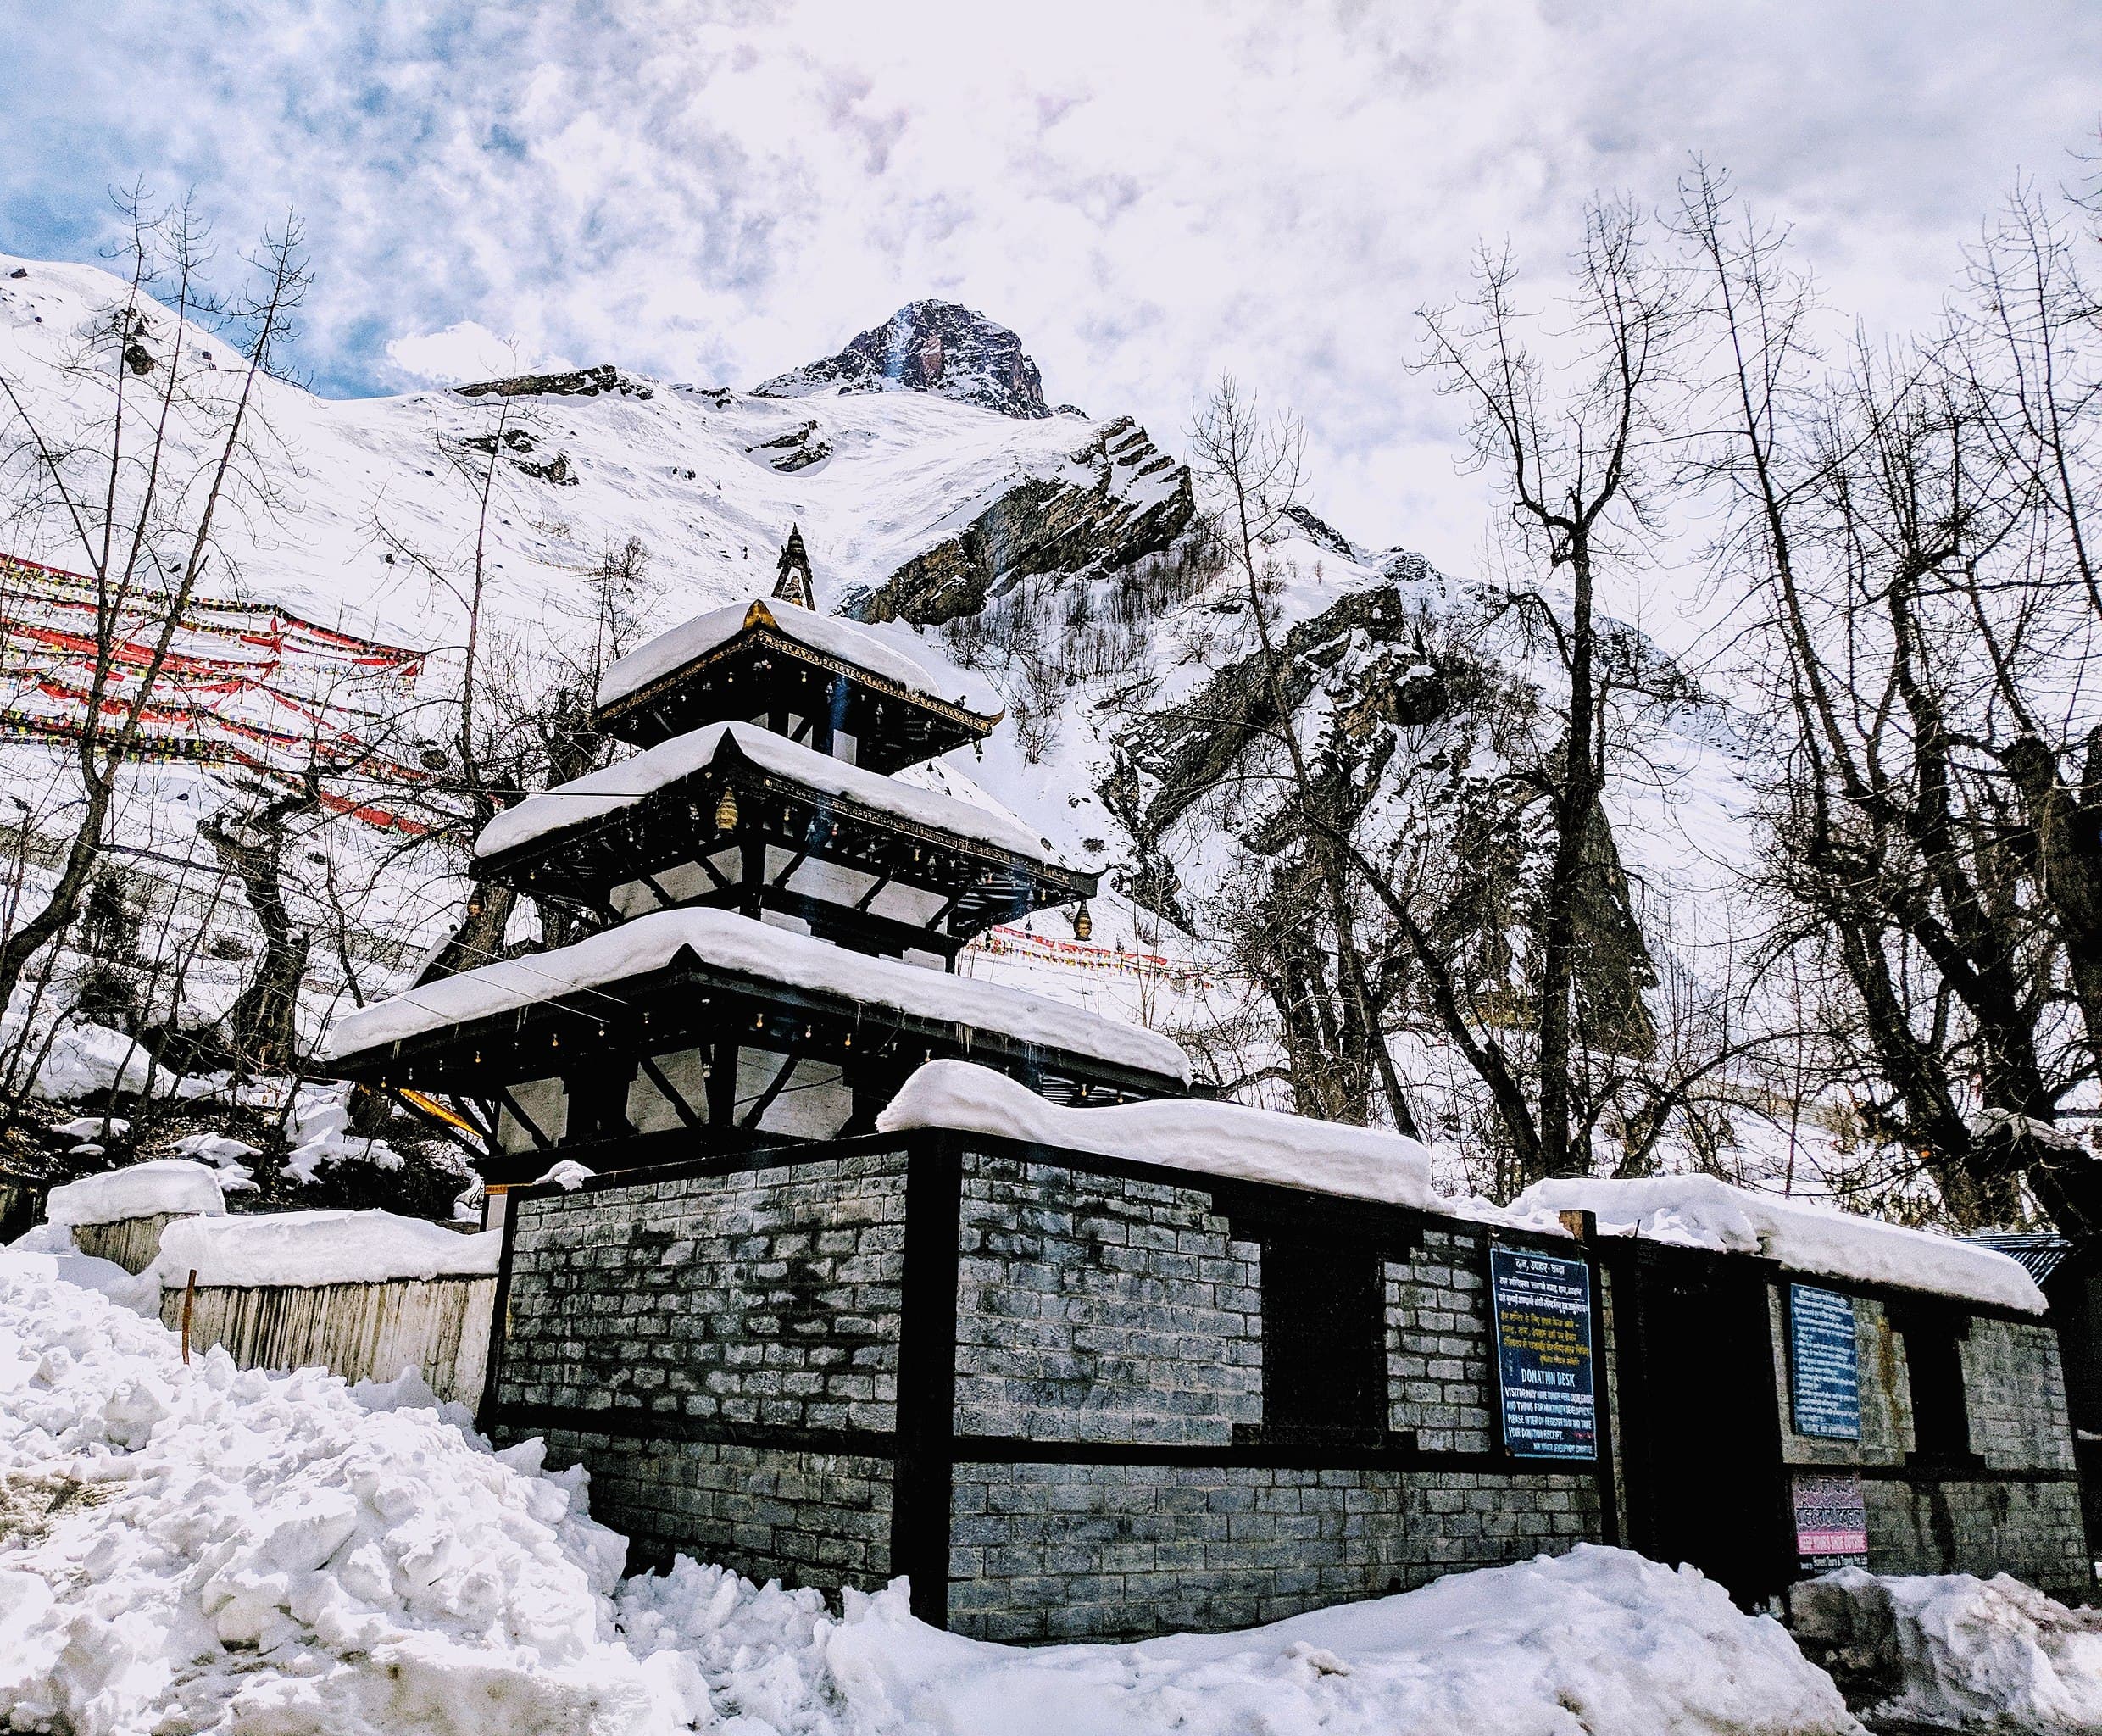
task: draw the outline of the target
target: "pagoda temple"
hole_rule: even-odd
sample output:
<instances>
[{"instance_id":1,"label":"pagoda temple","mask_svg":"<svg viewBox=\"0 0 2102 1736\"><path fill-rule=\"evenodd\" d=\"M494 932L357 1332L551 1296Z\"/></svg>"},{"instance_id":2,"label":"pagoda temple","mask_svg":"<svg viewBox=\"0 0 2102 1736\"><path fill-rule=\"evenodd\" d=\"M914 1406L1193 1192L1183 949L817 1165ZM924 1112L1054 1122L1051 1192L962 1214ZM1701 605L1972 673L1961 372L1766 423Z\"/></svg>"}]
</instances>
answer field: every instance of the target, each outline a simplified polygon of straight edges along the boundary
<instances>
[{"instance_id":1,"label":"pagoda temple","mask_svg":"<svg viewBox=\"0 0 2102 1736\"><path fill-rule=\"evenodd\" d=\"M1113 1104L1187 1092L1188 1060L1165 1037L1049 999L954 973L959 949L990 926L1093 897L1098 876L1067 864L1008 812L895 774L986 737L1000 717L943 696L920 664L853 624L817 613L807 553L792 531L773 596L701 614L609 667L598 693L598 726L642 750L613 765L530 798L494 818L475 843L476 876L574 911L586 938L433 982L351 1014L331 1033L331 1071L386 1090L442 1093L475 1124L490 1153L482 1167L492 1190L532 1179L562 1156L603 1171L766 1144L862 1134L911 1071L931 1059L967 1058L1009 1074L1056 1103Z\"/></svg>"}]
</instances>

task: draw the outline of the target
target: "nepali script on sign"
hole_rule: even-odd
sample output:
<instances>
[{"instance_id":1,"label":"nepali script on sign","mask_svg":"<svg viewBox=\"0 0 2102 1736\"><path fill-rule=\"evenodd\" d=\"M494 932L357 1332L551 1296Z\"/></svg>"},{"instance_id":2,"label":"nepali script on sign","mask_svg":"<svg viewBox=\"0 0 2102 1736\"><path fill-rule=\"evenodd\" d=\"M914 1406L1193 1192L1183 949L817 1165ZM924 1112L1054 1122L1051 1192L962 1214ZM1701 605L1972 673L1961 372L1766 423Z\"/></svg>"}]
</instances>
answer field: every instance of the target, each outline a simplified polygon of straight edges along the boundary
<instances>
[{"instance_id":1,"label":"nepali script on sign","mask_svg":"<svg viewBox=\"0 0 2102 1736\"><path fill-rule=\"evenodd\" d=\"M1798 1473L1793 1480L1793 1495L1799 1561L1804 1569L1823 1570L1867 1563L1869 1550L1865 1499L1859 1473L1851 1471L1827 1473Z\"/></svg>"},{"instance_id":2,"label":"nepali script on sign","mask_svg":"<svg viewBox=\"0 0 2102 1736\"><path fill-rule=\"evenodd\" d=\"M1515 1457L1589 1459L1595 1455L1596 1439L1589 1271L1583 1259L1499 1247L1490 1250L1492 1299L1497 1339L1504 1443Z\"/></svg>"},{"instance_id":3,"label":"nepali script on sign","mask_svg":"<svg viewBox=\"0 0 2102 1736\"><path fill-rule=\"evenodd\" d=\"M1855 1310L1851 1297L1810 1286L1791 1284L1789 1302L1792 1400L1794 1427L1801 1434L1829 1438L1859 1439L1861 1433Z\"/></svg>"}]
</instances>

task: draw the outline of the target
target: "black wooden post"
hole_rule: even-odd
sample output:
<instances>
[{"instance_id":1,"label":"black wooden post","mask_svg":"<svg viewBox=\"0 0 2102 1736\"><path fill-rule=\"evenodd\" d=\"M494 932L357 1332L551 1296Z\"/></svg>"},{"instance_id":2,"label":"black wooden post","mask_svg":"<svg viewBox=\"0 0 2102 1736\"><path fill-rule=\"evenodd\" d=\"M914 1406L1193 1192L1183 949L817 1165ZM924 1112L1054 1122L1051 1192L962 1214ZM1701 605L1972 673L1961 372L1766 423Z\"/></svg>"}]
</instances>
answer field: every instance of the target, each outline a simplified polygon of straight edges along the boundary
<instances>
[{"instance_id":1,"label":"black wooden post","mask_svg":"<svg viewBox=\"0 0 2102 1736\"><path fill-rule=\"evenodd\" d=\"M954 1431L954 1414L960 1221L960 1155L948 1135L916 1135L908 1157L897 1411L897 1450L892 1510L891 1572L909 1576L911 1613L933 1626L947 1627Z\"/></svg>"}]
</instances>

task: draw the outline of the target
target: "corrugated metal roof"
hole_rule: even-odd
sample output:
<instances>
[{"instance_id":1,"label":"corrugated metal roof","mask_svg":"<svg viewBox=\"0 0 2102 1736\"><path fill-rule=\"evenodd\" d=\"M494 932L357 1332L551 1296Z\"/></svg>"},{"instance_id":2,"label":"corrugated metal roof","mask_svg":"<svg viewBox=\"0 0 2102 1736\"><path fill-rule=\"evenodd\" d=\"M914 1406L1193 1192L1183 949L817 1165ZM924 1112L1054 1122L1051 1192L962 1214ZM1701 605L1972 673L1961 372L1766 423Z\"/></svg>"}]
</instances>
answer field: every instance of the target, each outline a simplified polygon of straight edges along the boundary
<instances>
[{"instance_id":1,"label":"corrugated metal roof","mask_svg":"<svg viewBox=\"0 0 2102 1736\"><path fill-rule=\"evenodd\" d=\"M2005 1254L2020 1262L2039 1285L2047 1282L2077 1247L2071 1239L2053 1232L1985 1232L1961 1238Z\"/></svg>"}]
</instances>

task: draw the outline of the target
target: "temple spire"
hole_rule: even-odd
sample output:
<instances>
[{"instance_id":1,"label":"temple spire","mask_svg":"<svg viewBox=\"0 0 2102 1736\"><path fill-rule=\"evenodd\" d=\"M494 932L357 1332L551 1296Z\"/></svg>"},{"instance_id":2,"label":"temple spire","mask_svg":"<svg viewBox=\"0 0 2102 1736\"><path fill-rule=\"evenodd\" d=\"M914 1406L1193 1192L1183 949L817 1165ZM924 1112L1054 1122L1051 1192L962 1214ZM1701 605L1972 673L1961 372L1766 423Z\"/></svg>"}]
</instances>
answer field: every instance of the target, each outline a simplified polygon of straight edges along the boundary
<instances>
[{"instance_id":1,"label":"temple spire","mask_svg":"<svg viewBox=\"0 0 2102 1736\"><path fill-rule=\"evenodd\" d=\"M793 525L780 554L777 581L772 594L776 599L790 603L815 611L815 583L808 554L798 526Z\"/></svg>"}]
</instances>

